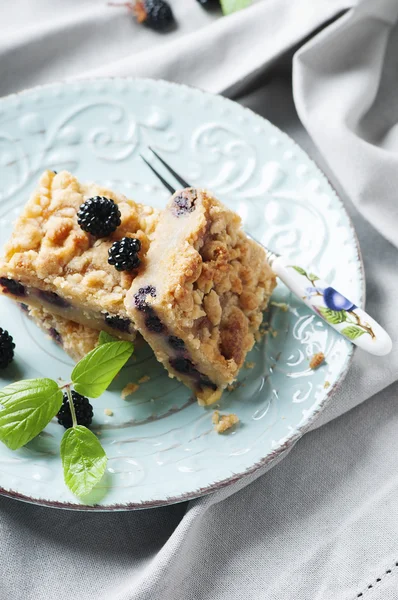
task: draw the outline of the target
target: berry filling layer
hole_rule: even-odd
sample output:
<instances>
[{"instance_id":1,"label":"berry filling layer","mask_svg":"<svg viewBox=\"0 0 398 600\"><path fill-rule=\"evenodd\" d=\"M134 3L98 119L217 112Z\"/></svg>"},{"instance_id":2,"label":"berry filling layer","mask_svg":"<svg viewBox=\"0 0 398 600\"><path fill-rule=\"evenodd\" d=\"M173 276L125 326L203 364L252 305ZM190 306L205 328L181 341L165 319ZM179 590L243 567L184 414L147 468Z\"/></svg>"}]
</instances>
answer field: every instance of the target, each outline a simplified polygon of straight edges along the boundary
<instances>
[{"instance_id":1,"label":"berry filling layer","mask_svg":"<svg viewBox=\"0 0 398 600\"><path fill-rule=\"evenodd\" d=\"M24 304L36 308L42 308L49 312L93 329L106 331L112 335L126 339L135 339L135 330L131 320L125 315L119 315L107 313L97 313L94 311L72 303L55 292L51 291L46 291L35 288L24 286L19 282L12 279L0 278L0 287L2 292L15 300L19 301L23 298Z\"/></svg>"}]
</instances>

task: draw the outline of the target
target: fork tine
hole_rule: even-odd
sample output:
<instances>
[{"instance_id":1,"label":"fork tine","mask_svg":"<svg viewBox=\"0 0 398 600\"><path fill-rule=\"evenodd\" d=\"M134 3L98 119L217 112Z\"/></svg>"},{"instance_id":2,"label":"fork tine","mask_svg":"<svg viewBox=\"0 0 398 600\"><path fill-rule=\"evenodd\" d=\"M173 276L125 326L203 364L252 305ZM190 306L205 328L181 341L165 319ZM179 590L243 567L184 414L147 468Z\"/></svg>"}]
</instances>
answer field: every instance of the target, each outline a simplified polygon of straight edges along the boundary
<instances>
[{"instance_id":1,"label":"fork tine","mask_svg":"<svg viewBox=\"0 0 398 600\"><path fill-rule=\"evenodd\" d=\"M142 154L139 155L142 159L157 177L165 187L169 190L171 194L174 194L176 191L162 176L161 174L157 172L155 168L150 164Z\"/></svg>"},{"instance_id":2,"label":"fork tine","mask_svg":"<svg viewBox=\"0 0 398 600\"><path fill-rule=\"evenodd\" d=\"M148 148L155 156L175 178L184 188L188 188L192 187L189 183L184 180L177 172L168 165L165 161L152 147L148 146Z\"/></svg>"}]
</instances>

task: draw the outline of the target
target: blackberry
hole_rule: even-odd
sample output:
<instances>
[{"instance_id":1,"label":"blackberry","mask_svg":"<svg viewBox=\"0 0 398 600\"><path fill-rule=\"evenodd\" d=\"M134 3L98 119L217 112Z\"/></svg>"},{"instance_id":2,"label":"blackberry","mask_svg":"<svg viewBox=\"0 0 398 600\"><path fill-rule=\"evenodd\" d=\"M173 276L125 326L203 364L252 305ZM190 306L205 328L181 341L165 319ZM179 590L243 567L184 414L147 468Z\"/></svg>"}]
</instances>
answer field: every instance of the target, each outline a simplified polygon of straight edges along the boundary
<instances>
[{"instance_id":1,"label":"blackberry","mask_svg":"<svg viewBox=\"0 0 398 600\"><path fill-rule=\"evenodd\" d=\"M198 371L192 361L186 358L178 357L179 358L169 359L169 363L174 370L182 374L185 374L191 376L196 375L200 375Z\"/></svg>"},{"instance_id":2,"label":"blackberry","mask_svg":"<svg viewBox=\"0 0 398 600\"><path fill-rule=\"evenodd\" d=\"M60 297L57 293L49 291L39 291L38 296L44 301L50 304L57 306L61 308L66 308L70 307L70 303L64 299Z\"/></svg>"},{"instance_id":3,"label":"blackberry","mask_svg":"<svg viewBox=\"0 0 398 600\"><path fill-rule=\"evenodd\" d=\"M12 359L13 361L15 344L13 343L13 339L11 335L7 331L0 328L0 370L5 368L11 363Z\"/></svg>"},{"instance_id":4,"label":"blackberry","mask_svg":"<svg viewBox=\"0 0 398 600\"><path fill-rule=\"evenodd\" d=\"M184 190L182 193L175 197L173 201L172 212L177 218L190 213L194 211L196 207L195 204L197 199L197 195L196 190Z\"/></svg>"},{"instance_id":5,"label":"blackberry","mask_svg":"<svg viewBox=\"0 0 398 600\"><path fill-rule=\"evenodd\" d=\"M220 4L219 0L197 0L198 3L202 5L207 7L220 6Z\"/></svg>"},{"instance_id":6,"label":"blackberry","mask_svg":"<svg viewBox=\"0 0 398 600\"><path fill-rule=\"evenodd\" d=\"M174 16L170 5L164 0L136 0L135 4L133 7L133 11L138 23L142 23L155 30L162 31L169 29L174 23Z\"/></svg>"},{"instance_id":7,"label":"blackberry","mask_svg":"<svg viewBox=\"0 0 398 600\"><path fill-rule=\"evenodd\" d=\"M185 345L184 341L180 338L176 336L169 336L168 338L168 342L171 347L176 350L181 350L185 349Z\"/></svg>"},{"instance_id":8,"label":"blackberry","mask_svg":"<svg viewBox=\"0 0 398 600\"><path fill-rule=\"evenodd\" d=\"M108 252L108 263L113 266L119 271L130 271L136 268L140 265L140 261L138 254L141 248L141 244L138 239L125 237L121 240L113 243Z\"/></svg>"},{"instance_id":9,"label":"blackberry","mask_svg":"<svg viewBox=\"0 0 398 600\"><path fill-rule=\"evenodd\" d=\"M121 317L116 315L111 315L107 313L105 316L105 323L110 327L117 330L124 332L129 332L131 323L130 319Z\"/></svg>"},{"instance_id":10,"label":"blackberry","mask_svg":"<svg viewBox=\"0 0 398 600\"><path fill-rule=\"evenodd\" d=\"M93 411L92 406L87 398L72 390L71 392L76 415L77 423L79 425L88 426L92 423ZM57 415L58 421L65 429L67 429L73 426L68 397L67 393L65 391L63 398L63 403Z\"/></svg>"},{"instance_id":11,"label":"blackberry","mask_svg":"<svg viewBox=\"0 0 398 600\"><path fill-rule=\"evenodd\" d=\"M146 312L148 305L145 298L149 295L152 297L156 297L156 287L149 285L139 289L137 293L134 295L135 305L139 311Z\"/></svg>"},{"instance_id":12,"label":"blackberry","mask_svg":"<svg viewBox=\"0 0 398 600\"><path fill-rule=\"evenodd\" d=\"M97 196L87 200L81 205L77 214L78 225L85 231L96 237L106 237L113 233L121 223L121 213L116 203L112 200L104 197Z\"/></svg>"},{"instance_id":13,"label":"blackberry","mask_svg":"<svg viewBox=\"0 0 398 600\"><path fill-rule=\"evenodd\" d=\"M0 277L0 285L3 289L3 293L10 293L15 296L25 296L25 290L24 286L15 280L4 277Z\"/></svg>"},{"instance_id":14,"label":"blackberry","mask_svg":"<svg viewBox=\"0 0 398 600\"><path fill-rule=\"evenodd\" d=\"M148 330L149 331L155 333L162 333L165 329L165 327L159 318L155 313L150 307L148 307L147 312L148 314L145 320L145 325Z\"/></svg>"}]
</instances>

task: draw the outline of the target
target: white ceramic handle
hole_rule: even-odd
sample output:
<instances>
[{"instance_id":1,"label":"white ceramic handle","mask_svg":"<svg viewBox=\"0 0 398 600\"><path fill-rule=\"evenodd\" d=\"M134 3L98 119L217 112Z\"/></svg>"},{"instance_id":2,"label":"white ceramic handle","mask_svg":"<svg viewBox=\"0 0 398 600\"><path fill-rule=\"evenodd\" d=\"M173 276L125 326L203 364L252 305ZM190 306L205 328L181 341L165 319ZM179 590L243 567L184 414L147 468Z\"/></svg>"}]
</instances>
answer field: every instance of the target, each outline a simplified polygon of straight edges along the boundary
<instances>
[{"instance_id":1,"label":"white ceramic handle","mask_svg":"<svg viewBox=\"0 0 398 600\"><path fill-rule=\"evenodd\" d=\"M284 257L278 257L272 263L272 268L276 275L310 308L338 332L354 344L372 354L381 356L390 353L392 346L392 342L390 336L374 319L339 292L322 280L315 274L289 262Z\"/></svg>"}]
</instances>

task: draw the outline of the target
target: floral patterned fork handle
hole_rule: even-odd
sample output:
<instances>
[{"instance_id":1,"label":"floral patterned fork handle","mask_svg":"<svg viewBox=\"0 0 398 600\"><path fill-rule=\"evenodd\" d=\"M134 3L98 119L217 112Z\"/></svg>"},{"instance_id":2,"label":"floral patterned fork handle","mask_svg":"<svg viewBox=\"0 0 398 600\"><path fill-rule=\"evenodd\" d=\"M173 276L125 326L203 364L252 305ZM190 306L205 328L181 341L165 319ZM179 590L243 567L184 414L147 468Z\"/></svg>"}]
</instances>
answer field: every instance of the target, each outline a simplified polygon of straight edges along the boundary
<instances>
[{"instance_id":1,"label":"floral patterned fork handle","mask_svg":"<svg viewBox=\"0 0 398 600\"><path fill-rule=\"evenodd\" d=\"M388 334L374 319L339 292L322 280L315 274L296 265L284 258L273 253L265 248L268 261L274 272L285 284L291 290L310 308L339 333L354 344L371 354L380 356L388 354L392 347L392 340Z\"/></svg>"}]
</instances>

